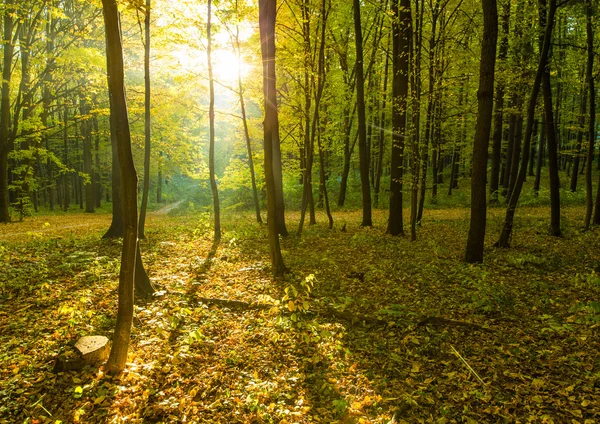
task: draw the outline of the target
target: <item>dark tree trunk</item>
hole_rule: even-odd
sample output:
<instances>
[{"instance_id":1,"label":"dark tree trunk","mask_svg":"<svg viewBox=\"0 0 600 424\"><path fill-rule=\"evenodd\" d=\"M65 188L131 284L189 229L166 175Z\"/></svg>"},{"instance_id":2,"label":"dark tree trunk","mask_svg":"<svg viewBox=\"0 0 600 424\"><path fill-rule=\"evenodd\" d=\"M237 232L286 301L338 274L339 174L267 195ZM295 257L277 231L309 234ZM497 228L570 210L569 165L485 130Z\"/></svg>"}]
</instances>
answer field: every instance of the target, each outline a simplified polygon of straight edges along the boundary
<instances>
[{"instance_id":1,"label":"dark tree trunk","mask_svg":"<svg viewBox=\"0 0 600 424\"><path fill-rule=\"evenodd\" d=\"M577 182L579 174L580 158L584 132L585 122L585 116L587 108L587 87L584 86L582 89L582 94L580 102L579 121L579 127L577 131L576 141L576 145L573 160L573 168L571 173L571 177L570 188L571 192L575 192L577 189Z\"/></svg>"},{"instance_id":2,"label":"dark tree trunk","mask_svg":"<svg viewBox=\"0 0 600 424\"><path fill-rule=\"evenodd\" d=\"M538 148L538 152L536 164L536 168L534 184L534 196L537 197L539 192L540 185L541 179L541 173L543 162L545 148L546 130L545 119L542 115L541 129Z\"/></svg>"},{"instance_id":3,"label":"dark tree trunk","mask_svg":"<svg viewBox=\"0 0 600 424\"><path fill-rule=\"evenodd\" d=\"M215 128L214 117L215 119L214 102L215 98L214 91L214 85L212 65L212 61L211 16L211 11L212 1L208 0L207 25L207 58L209 82L209 166L210 182L213 200L214 226L214 235L213 242L215 247L221 240L220 207L215 171Z\"/></svg>"},{"instance_id":4,"label":"dark tree trunk","mask_svg":"<svg viewBox=\"0 0 600 424\"><path fill-rule=\"evenodd\" d=\"M92 130L90 114L90 106L86 98L82 97L80 101L80 112L82 116L81 128L83 155L83 171L89 178L84 187L85 197L85 213L92 213L95 211L94 184L92 164Z\"/></svg>"},{"instance_id":5,"label":"dark tree trunk","mask_svg":"<svg viewBox=\"0 0 600 424\"><path fill-rule=\"evenodd\" d=\"M145 83L144 100L144 135L145 139L144 152L144 174L143 181L142 200L140 208L139 227L139 238L145 239L145 225L148 202L149 198L150 176L151 140L151 112L150 108L151 96L150 65L150 28L151 0L146 0L145 6L144 27L144 79Z\"/></svg>"},{"instance_id":6,"label":"dark tree trunk","mask_svg":"<svg viewBox=\"0 0 600 424\"><path fill-rule=\"evenodd\" d=\"M9 207L8 172L8 156L10 147L9 140L10 98L10 83L12 71L13 43L12 45L13 31L13 24L12 13L9 13L13 6L13 0L5 0L4 26L3 43L3 68L1 89L0 112L0 221L5 223L10 221Z\"/></svg>"},{"instance_id":7,"label":"dark tree trunk","mask_svg":"<svg viewBox=\"0 0 600 424\"><path fill-rule=\"evenodd\" d=\"M116 238L123 237L124 231L124 224L121 201L121 178L118 152L117 127L116 117L111 114L109 122L110 124L111 151L111 179L112 215L111 226L103 236L103 238ZM113 100L112 95L109 91L109 102L112 109L113 107Z\"/></svg>"},{"instance_id":8,"label":"dark tree trunk","mask_svg":"<svg viewBox=\"0 0 600 424\"><path fill-rule=\"evenodd\" d=\"M379 200L381 183L381 179L383 167L383 161L385 150L385 135L386 119L387 97L388 78L389 70L389 55L387 52L389 49L389 40L388 42L388 48L386 49L385 56L384 75L382 92L381 97L381 109L378 144L378 152L375 172L374 193L374 206L376 209L379 205Z\"/></svg>"},{"instance_id":9,"label":"dark tree trunk","mask_svg":"<svg viewBox=\"0 0 600 424\"><path fill-rule=\"evenodd\" d=\"M586 12L586 30L587 52L586 77L588 87L589 97L590 115L588 123L588 140L587 161L585 169L586 199L586 211L584 224L585 230L589 229L592 217L593 201L592 172L594 149L594 145L596 141L596 128L595 124L596 110L595 87L593 71L594 55L594 37L592 23L593 15L592 0L585 0ZM596 214L600 216L600 208L597 201L596 210ZM600 198L600 183L599 186L599 193L598 198Z\"/></svg>"},{"instance_id":10,"label":"dark tree trunk","mask_svg":"<svg viewBox=\"0 0 600 424\"><path fill-rule=\"evenodd\" d=\"M235 47L238 63L238 73L237 77L238 81L238 92L243 125L248 158L248 163L251 179L254 206L256 215L256 219L258 223L262 224L262 220L258 195L253 157L246 112L244 93L241 74L241 48L239 38L239 25L236 25L235 43ZM236 0L236 14L238 5Z\"/></svg>"},{"instance_id":11,"label":"dark tree trunk","mask_svg":"<svg viewBox=\"0 0 600 424\"><path fill-rule=\"evenodd\" d=\"M263 85L265 114L264 121L264 158L265 180L267 191L267 219L269 234L269 242L272 271L274 277L282 276L286 270L281 253L279 241L279 234L277 214L277 198L274 167L274 162L281 159L275 155L273 144L279 143L278 137L277 100L275 78L275 34L276 0L259 0L259 25L261 44L261 51L263 63Z\"/></svg>"},{"instance_id":12,"label":"dark tree trunk","mask_svg":"<svg viewBox=\"0 0 600 424\"><path fill-rule=\"evenodd\" d=\"M407 132L406 123L409 81L409 56L412 33L412 21L410 0L394 0L391 8L393 16L392 25L392 41L393 45L392 62L393 73L392 84L392 143L390 185L390 208L387 233L395 236L404 234L403 223L403 203L404 151Z\"/></svg>"},{"instance_id":13,"label":"dark tree trunk","mask_svg":"<svg viewBox=\"0 0 600 424\"><path fill-rule=\"evenodd\" d=\"M369 180L369 164L366 135L366 122L363 67L364 63L363 57L362 32L360 13L360 0L353 0L355 37L356 53L356 83L357 99L358 121L358 139L360 170L362 201L362 211L363 213L361 226L372 226L371 199Z\"/></svg>"},{"instance_id":14,"label":"dark tree trunk","mask_svg":"<svg viewBox=\"0 0 600 424\"><path fill-rule=\"evenodd\" d=\"M549 70L546 70L542 78L542 86L546 119L549 171L551 207L551 217L550 234L554 236L561 236L560 217L560 186L558 162L558 149L556 135L556 130L552 110L552 95ZM550 0L550 9L552 9L552 4L557 0Z\"/></svg>"},{"instance_id":15,"label":"dark tree trunk","mask_svg":"<svg viewBox=\"0 0 600 424\"><path fill-rule=\"evenodd\" d=\"M122 48L117 4L115 0L102 0L106 32L109 87L113 99L111 111L111 115L115 115L116 132L117 134L123 199L124 237L119 282L119 290L118 311L111 351L106 368L109 373L120 373L124 368L126 363L134 308L134 276L136 265L137 241L137 177L133 161L126 100L125 95Z\"/></svg>"},{"instance_id":16,"label":"dark tree trunk","mask_svg":"<svg viewBox=\"0 0 600 424\"><path fill-rule=\"evenodd\" d=\"M498 203L498 197L501 157L503 130L505 83L504 78L499 78L496 88L496 97L493 138L492 155L490 179L490 203ZM503 5L502 24L502 31L503 35L500 44L498 55L499 65L503 67L507 57L509 44L508 41L508 34L510 30L510 1L505 0Z\"/></svg>"},{"instance_id":17,"label":"dark tree trunk","mask_svg":"<svg viewBox=\"0 0 600 424\"><path fill-rule=\"evenodd\" d=\"M471 212L470 225L465 256L465 262L474 263L483 261L483 254L486 225L486 187L487 165L489 138L491 130L493 109L493 95L498 27L498 21L496 0L482 0L484 20L480 66L480 78L478 94L478 114L473 152L471 191Z\"/></svg>"},{"instance_id":18,"label":"dark tree trunk","mask_svg":"<svg viewBox=\"0 0 600 424\"><path fill-rule=\"evenodd\" d=\"M498 247L509 247L513 224L516 208L523 184L526 178L528 159L529 161L530 146L533 129L533 122L535 118L535 109L540 89L540 85L543 85L544 76L547 72L548 68L548 59L556 9L556 0L550 0L550 5L549 12L545 28L543 45L533 86L527 109L527 120L523 150L523 154L516 182L509 200L504 223L500 237L496 245ZM546 112L546 120L552 121L552 112L549 118ZM547 125L549 132L550 127ZM539 3L546 2L544 0ZM545 102L546 105L551 104ZM545 11L545 4L543 8Z\"/></svg>"}]
</instances>

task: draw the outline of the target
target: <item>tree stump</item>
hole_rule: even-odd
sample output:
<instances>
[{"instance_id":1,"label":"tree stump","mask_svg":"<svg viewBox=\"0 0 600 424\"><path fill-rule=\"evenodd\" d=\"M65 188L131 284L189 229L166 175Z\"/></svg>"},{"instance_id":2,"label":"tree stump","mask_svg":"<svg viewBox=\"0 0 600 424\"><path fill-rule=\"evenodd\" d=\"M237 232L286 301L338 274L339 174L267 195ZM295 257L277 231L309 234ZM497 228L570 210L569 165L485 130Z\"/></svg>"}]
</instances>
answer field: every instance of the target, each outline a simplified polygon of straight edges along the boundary
<instances>
[{"instance_id":1,"label":"tree stump","mask_svg":"<svg viewBox=\"0 0 600 424\"><path fill-rule=\"evenodd\" d=\"M57 358L54 365L54 372L75 371L80 370L87 365L92 365L101 363L107 360L110 352L110 346L108 338L101 336L84 336L75 343L75 358L62 355Z\"/></svg>"}]
</instances>

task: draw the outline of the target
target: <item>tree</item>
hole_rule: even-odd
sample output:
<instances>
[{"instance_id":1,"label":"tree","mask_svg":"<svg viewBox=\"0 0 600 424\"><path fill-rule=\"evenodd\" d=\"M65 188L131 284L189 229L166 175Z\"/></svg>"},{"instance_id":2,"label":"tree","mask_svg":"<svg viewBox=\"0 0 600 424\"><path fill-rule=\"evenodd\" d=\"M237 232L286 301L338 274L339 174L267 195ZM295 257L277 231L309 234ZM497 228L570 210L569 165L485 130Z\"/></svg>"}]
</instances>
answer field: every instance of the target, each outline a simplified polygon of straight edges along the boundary
<instances>
[{"instance_id":1,"label":"tree","mask_svg":"<svg viewBox=\"0 0 600 424\"><path fill-rule=\"evenodd\" d=\"M214 90L214 84L212 64L212 45L211 32L212 28L211 23L211 11L212 1L208 0L207 23L207 60L209 84L209 173L210 183L213 199L214 227L213 249L217 246L221 238L220 209L218 190L216 181L215 168L215 118L214 101L215 97Z\"/></svg>"},{"instance_id":2,"label":"tree","mask_svg":"<svg viewBox=\"0 0 600 424\"><path fill-rule=\"evenodd\" d=\"M278 142L278 130L275 61L275 36L276 0L259 0L259 26L263 67L264 119L264 159L265 181L267 192L267 217L272 273L274 277L282 276L286 270L280 250L277 205L275 175L276 161L281 159L274 152L274 144Z\"/></svg>"},{"instance_id":3,"label":"tree","mask_svg":"<svg viewBox=\"0 0 600 424\"><path fill-rule=\"evenodd\" d=\"M392 4L393 19L392 24L392 40L393 46L392 61L393 67L392 89L393 93L392 108L392 142L390 188L390 208L387 232L392 235L400 235L404 233L403 226L403 198L402 194L404 173L404 150L407 131L406 120L408 100L409 72L409 54L412 32L412 20L410 4L410 0L394 0Z\"/></svg>"},{"instance_id":4,"label":"tree","mask_svg":"<svg viewBox=\"0 0 600 424\"><path fill-rule=\"evenodd\" d=\"M5 0L4 22L3 43L3 65L0 106L0 222L10 222L9 205L8 178L8 155L10 147L9 142L10 99L10 84L12 72L13 42L13 26L12 9L14 4L13 0Z\"/></svg>"},{"instance_id":5,"label":"tree","mask_svg":"<svg viewBox=\"0 0 600 424\"><path fill-rule=\"evenodd\" d=\"M498 28L498 21L496 0L482 0L484 22L480 66L480 79L478 93L478 114L473 151L473 159L471 185L471 209L470 224L465 257L465 261L469 263L482 262L486 224L486 186L488 147L492 121L493 107L493 94Z\"/></svg>"},{"instance_id":6,"label":"tree","mask_svg":"<svg viewBox=\"0 0 600 424\"><path fill-rule=\"evenodd\" d=\"M109 88L112 99L111 114L116 125L116 130L121 180L122 205L124 225L124 237L119 278L119 296L117 317L111 350L107 365L107 372L112 373L119 373L124 369L126 362L133 317L134 296L134 277L138 239L137 192L137 178L131 148L131 139L125 92L123 62L122 44L117 4L115 0L102 0L107 42L107 57Z\"/></svg>"},{"instance_id":7,"label":"tree","mask_svg":"<svg viewBox=\"0 0 600 424\"><path fill-rule=\"evenodd\" d=\"M142 200L140 208L139 229L139 238L145 239L145 223L149 196L150 178L151 142L151 112L150 108L151 96L150 65L150 34L151 0L146 0L144 12L144 79L145 83L144 112L144 134L145 138L144 155L144 171Z\"/></svg>"},{"instance_id":8,"label":"tree","mask_svg":"<svg viewBox=\"0 0 600 424\"><path fill-rule=\"evenodd\" d=\"M360 0L353 0L354 20L356 55L356 82L357 100L358 122L358 140L362 201L362 221L361 226L372 226L371 201L369 178L369 161L367 147L364 84L363 61L363 42L360 9Z\"/></svg>"},{"instance_id":9,"label":"tree","mask_svg":"<svg viewBox=\"0 0 600 424\"><path fill-rule=\"evenodd\" d=\"M515 184L510 196L507 209L504 223L500 237L496 245L498 247L509 247L510 238L512 231L514 216L518 201L526 176L530 150L530 146L533 130L533 125L535 118L535 110L541 85L543 84L544 76L548 71L548 59L556 9L556 0L550 0L550 7L546 23L542 47L540 54L539 62L528 105L527 112L527 121L521 162ZM546 110L546 118L548 121L548 104L545 100ZM547 124L547 131L551 132L550 128Z\"/></svg>"}]
</instances>

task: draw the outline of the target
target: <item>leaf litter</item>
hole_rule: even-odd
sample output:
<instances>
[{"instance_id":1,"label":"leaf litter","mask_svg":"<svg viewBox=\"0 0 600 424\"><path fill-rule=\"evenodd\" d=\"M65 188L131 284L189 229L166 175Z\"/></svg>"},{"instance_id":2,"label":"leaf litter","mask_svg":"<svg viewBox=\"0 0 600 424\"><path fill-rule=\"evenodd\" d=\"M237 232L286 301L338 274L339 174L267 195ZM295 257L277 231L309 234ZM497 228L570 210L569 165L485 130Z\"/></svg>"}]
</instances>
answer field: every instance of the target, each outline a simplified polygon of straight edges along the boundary
<instances>
[{"instance_id":1,"label":"leaf litter","mask_svg":"<svg viewBox=\"0 0 600 424\"><path fill-rule=\"evenodd\" d=\"M522 208L516 220L512 249L486 249L486 264L474 266L461 263L468 222L463 209L431 210L416 242L384 235L385 213L376 211L374 229L358 228L359 212L335 213L336 222L348 222L347 232L327 230L325 223L307 227L302 238L283 239L284 259L293 272L280 281L270 279L265 227L254 224L248 214L225 218L223 240L214 256L207 259L212 237L208 216L150 216L142 251L149 275L162 292L153 301L136 304L130 352L125 372L116 377L105 375L102 368L86 368L80 372L52 372L54 358L69 353L80 335L112 335L116 310L120 241L99 239L111 218L105 215L77 215L78 226L65 228L58 217L39 217L5 227L0 238L0 344L0 421L38 423L81 422L158 422L401 423L503 422L594 423L600 419L600 373L598 329L600 324L599 231L580 232L580 208L564 208L566 237L555 239L545 233L548 212L542 208ZM492 244L502 224L502 210L491 209L486 247ZM299 219L293 212L287 217L290 226ZM221 303L207 303L201 299L220 299Z\"/></svg>"}]
</instances>

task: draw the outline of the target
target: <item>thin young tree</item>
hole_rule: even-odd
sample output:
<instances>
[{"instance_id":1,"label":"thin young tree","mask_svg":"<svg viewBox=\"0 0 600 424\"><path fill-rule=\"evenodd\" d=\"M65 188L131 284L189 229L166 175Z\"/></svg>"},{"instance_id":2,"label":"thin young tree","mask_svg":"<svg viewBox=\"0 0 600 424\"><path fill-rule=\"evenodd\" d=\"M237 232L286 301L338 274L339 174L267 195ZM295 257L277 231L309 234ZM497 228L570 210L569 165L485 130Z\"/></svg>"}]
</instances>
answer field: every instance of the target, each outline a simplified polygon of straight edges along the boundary
<instances>
[{"instance_id":1,"label":"thin young tree","mask_svg":"<svg viewBox=\"0 0 600 424\"><path fill-rule=\"evenodd\" d=\"M363 54L363 42L360 9L360 0L353 0L354 20L356 55L356 84L357 100L358 122L358 133L359 163L361 184L362 202L362 221L361 226L372 227L372 213L371 198L369 176L369 161L367 148L366 125L365 97L364 88L365 82L363 68L364 63Z\"/></svg>"},{"instance_id":2,"label":"thin young tree","mask_svg":"<svg viewBox=\"0 0 600 424\"><path fill-rule=\"evenodd\" d=\"M209 164L210 182L213 199L214 227L214 234L213 241L215 248L221 238L220 209L219 199L215 171L215 124L214 120L215 116L214 105L214 84L212 64L212 39L211 34L212 30L211 15L212 0L208 0L207 23L207 63L209 82Z\"/></svg>"},{"instance_id":3,"label":"thin young tree","mask_svg":"<svg viewBox=\"0 0 600 424\"><path fill-rule=\"evenodd\" d=\"M278 143L278 130L276 81L275 64L275 32L276 10L276 0L259 0L259 28L261 44L261 52L263 64L263 86L265 115L264 120L264 159L265 181L267 192L267 217L272 273L274 277L282 276L286 270L280 248L277 209L277 196L274 169L274 162L281 159L274 152L274 143Z\"/></svg>"},{"instance_id":4,"label":"thin young tree","mask_svg":"<svg viewBox=\"0 0 600 424\"><path fill-rule=\"evenodd\" d=\"M151 102L150 58L151 49L150 38L151 0L146 0L144 18L144 78L145 82L144 115L144 134L145 138L144 149L144 174L143 181L142 200L140 208L139 229L139 237L145 240L145 225L148 201L149 197L150 175L151 141L151 112L150 108Z\"/></svg>"},{"instance_id":5,"label":"thin young tree","mask_svg":"<svg viewBox=\"0 0 600 424\"><path fill-rule=\"evenodd\" d=\"M470 224L466 248L465 261L469 263L483 262L483 253L486 224L486 184L489 138L491 130L493 109L493 95L498 29L498 20L496 0L482 0L484 21L480 65L480 79L478 93L478 115L474 142L472 162L471 195L471 209Z\"/></svg>"},{"instance_id":6,"label":"thin young tree","mask_svg":"<svg viewBox=\"0 0 600 424\"><path fill-rule=\"evenodd\" d=\"M505 219L500 237L495 246L500 247L509 247L515 213L517 205L526 177L530 151L530 146L533 130L533 125L535 118L535 110L540 89L544 76L547 71L548 59L556 9L556 0L550 0L550 5L545 27L544 37L537 70L533 84L531 93L527 109L527 120L521 162L513 189L510 196L506 213ZM548 113L545 118L548 119Z\"/></svg>"},{"instance_id":7,"label":"thin young tree","mask_svg":"<svg viewBox=\"0 0 600 424\"><path fill-rule=\"evenodd\" d=\"M3 42L3 63L0 106L0 221L5 223L10 221L9 206L8 172L9 134L10 108L11 106L10 91L10 84L12 72L13 47L13 25L12 8L14 4L14 0L5 0Z\"/></svg>"},{"instance_id":8,"label":"thin young tree","mask_svg":"<svg viewBox=\"0 0 600 424\"><path fill-rule=\"evenodd\" d=\"M107 372L112 373L120 373L124 368L126 363L133 317L134 297L134 277L138 239L137 192L137 176L133 160L124 81L123 56L118 7L115 0L102 0L107 44L107 55L109 90L112 98L111 110L116 126L116 130L121 178L121 188L123 205L124 237L119 278L119 293L117 317L111 350L107 365Z\"/></svg>"},{"instance_id":9,"label":"thin young tree","mask_svg":"<svg viewBox=\"0 0 600 424\"><path fill-rule=\"evenodd\" d=\"M594 145L596 141L595 112L596 105L595 100L595 85L593 72L594 56L594 37L592 23L593 11L592 4L592 0L585 0L586 16L586 30L587 52L586 77L588 86L589 98L590 114L588 122L588 141L587 160L585 170L586 198L586 211L584 224L585 230L589 229L592 217L593 203L592 172L594 153Z\"/></svg>"},{"instance_id":10,"label":"thin young tree","mask_svg":"<svg viewBox=\"0 0 600 424\"><path fill-rule=\"evenodd\" d=\"M408 100L409 74L409 56L412 33L412 21L410 0L397 0L392 2L392 66L393 70L392 85L392 140L390 186L390 201L387 233L395 236L404 234L403 223L403 202L404 152L407 129L406 120Z\"/></svg>"},{"instance_id":11,"label":"thin young tree","mask_svg":"<svg viewBox=\"0 0 600 424\"><path fill-rule=\"evenodd\" d=\"M248 158L248 164L250 172L254 204L257 222L262 225L262 220L258 195L252 149L247 119L244 92L242 83L241 66L241 48L239 36L239 24L236 23L234 42L234 46L238 63L237 81L238 83L238 92L240 104L241 114L243 125ZM238 1L236 0L236 13L238 10Z\"/></svg>"}]
</instances>

